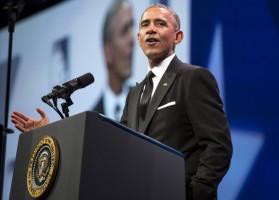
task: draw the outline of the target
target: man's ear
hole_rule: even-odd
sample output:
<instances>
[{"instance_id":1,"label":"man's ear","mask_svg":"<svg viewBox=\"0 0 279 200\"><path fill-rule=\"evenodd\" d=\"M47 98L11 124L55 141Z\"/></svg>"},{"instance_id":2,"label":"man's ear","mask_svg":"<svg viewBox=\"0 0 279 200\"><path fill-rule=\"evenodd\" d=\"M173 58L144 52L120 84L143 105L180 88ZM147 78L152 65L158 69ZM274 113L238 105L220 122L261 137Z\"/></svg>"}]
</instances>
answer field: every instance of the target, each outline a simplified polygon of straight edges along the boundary
<instances>
[{"instance_id":1,"label":"man's ear","mask_svg":"<svg viewBox=\"0 0 279 200\"><path fill-rule=\"evenodd\" d=\"M182 31L178 31L176 32L175 45L176 45L180 43L183 39L184 37L184 33Z\"/></svg>"}]
</instances>

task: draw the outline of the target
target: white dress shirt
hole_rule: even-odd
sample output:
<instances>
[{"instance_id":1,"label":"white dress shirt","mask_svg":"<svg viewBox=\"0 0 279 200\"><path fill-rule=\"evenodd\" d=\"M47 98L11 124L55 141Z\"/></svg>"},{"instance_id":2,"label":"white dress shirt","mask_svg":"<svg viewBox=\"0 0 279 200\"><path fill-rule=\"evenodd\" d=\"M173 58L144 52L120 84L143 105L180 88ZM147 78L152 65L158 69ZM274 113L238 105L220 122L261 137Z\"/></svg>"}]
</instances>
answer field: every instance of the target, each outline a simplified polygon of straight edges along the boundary
<instances>
[{"instance_id":1,"label":"white dress shirt","mask_svg":"<svg viewBox=\"0 0 279 200\"><path fill-rule=\"evenodd\" d=\"M117 121L120 121L125 104L126 98L129 91L129 85L128 87L125 83L122 89L122 92L118 95L117 95L112 91L110 87L107 87L104 92L104 115L106 115L108 117Z\"/></svg>"},{"instance_id":2,"label":"white dress shirt","mask_svg":"<svg viewBox=\"0 0 279 200\"><path fill-rule=\"evenodd\" d=\"M155 75L152 79L153 85L152 95L151 98L152 98L159 83L161 79L168 67L170 63L175 56L175 53L171 55L166 58L157 66L154 66L152 69L149 65L148 69L148 73L151 70L154 74Z\"/></svg>"}]
</instances>

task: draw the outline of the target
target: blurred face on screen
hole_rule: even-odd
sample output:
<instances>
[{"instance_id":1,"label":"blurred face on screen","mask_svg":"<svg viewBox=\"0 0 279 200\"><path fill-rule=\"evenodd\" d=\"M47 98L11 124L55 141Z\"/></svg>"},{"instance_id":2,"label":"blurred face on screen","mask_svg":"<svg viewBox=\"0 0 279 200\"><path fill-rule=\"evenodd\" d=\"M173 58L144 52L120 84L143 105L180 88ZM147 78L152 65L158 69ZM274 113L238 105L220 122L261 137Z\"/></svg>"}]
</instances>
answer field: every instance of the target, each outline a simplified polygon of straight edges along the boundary
<instances>
[{"instance_id":1,"label":"blurred face on screen","mask_svg":"<svg viewBox=\"0 0 279 200\"><path fill-rule=\"evenodd\" d=\"M105 45L105 53L106 59L108 66L109 71L112 76L123 81L130 77L131 73L132 57L133 53L134 41L132 27L133 29L133 23L132 10L131 6L124 2L119 8L109 24L110 36L108 40Z\"/></svg>"}]
</instances>

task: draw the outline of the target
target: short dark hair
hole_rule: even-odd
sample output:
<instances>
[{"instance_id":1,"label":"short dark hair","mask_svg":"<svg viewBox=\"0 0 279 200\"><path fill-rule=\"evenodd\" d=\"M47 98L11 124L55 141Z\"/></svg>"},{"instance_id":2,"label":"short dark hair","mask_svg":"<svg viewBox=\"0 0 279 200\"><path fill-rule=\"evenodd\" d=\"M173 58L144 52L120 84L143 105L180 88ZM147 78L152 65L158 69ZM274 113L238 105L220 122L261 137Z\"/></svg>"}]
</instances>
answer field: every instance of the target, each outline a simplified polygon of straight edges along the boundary
<instances>
[{"instance_id":1,"label":"short dark hair","mask_svg":"<svg viewBox=\"0 0 279 200\"><path fill-rule=\"evenodd\" d=\"M121 7L122 6L126 4L129 4L127 0L115 0L111 6L109 8L106 14L103 26L102 33L103 45L108 41L111 39L111 22L113 18L114 18L117 13L117 12Z\"/></svg>"},{"instance_id":2,"label":"short dark hair","mask_svg":"<svg viewBox=\"0 0 279 200\"><path fill-rule=\"evenodd\" d=\"M141 16L141 20L143 16L146 11L151 8L163 8L169 11L173 16L175 20L176 25L176 29L179 30L180 30L180 28L181 24L180 19L176 12L171 8L163 4L157 3L155 4L153 4L147 7L144 11Z\"/></svg>"}]
</instances>

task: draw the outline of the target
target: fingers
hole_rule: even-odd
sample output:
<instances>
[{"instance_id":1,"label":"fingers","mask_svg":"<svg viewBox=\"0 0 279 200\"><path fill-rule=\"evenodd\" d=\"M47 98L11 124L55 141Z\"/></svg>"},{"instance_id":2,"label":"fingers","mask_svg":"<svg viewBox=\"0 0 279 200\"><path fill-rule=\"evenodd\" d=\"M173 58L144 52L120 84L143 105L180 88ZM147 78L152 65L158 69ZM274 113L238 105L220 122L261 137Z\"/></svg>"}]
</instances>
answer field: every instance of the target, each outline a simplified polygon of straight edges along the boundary
<instances>
[{"instance_id":1,"label":"fingers","mask_svg":"<svg viewBox=\"0 0 279 200\"><path fill-rule=\"evenodd\" d=\"M28 130L23 127L24 126L18 125L16 123L15 127L20 131L24 133L28 131Z\"/></svg>"},{"instance_id":2,"label":"fingers","mask_svg":"<svg viewBox=\"0 0 279 200\"><path fill-rule=\"evenodd\" d=\"M16 124L17 123L25 124L28 120L28 118L24 115L20 113L16 112L13 112L11 117L12 121L12 122Z\"/></svg>"},{"instance_id":3,"label":"fingers","mask_svg":"<svg viewBox=\"0 0 279 200\"><path fill-rule=\"evenodd\" d=\"M22 113L18 112L17 113L16 111L12 113L13 116L14 114L14 116L23 120L26 121L29 119L30 119L30 118L26 116Z\"/></svg>"},{"instance_id":4,"label":"fingers","mask_svg":"<svg viewBox=\"0 0 279 200\"><path fill-rule=\"evenodd\" d=\"M34 120L32 118L28 117L23 114L19 112L13 112L11 116L11 120L13 124L14 122L15 127L22 132L26 132L30 131L34 123Z\"/></svg>"},{"instance_id":5,"label":"fingers","mask_svg":"<svg viewBox=\"0 0 279 200\"><path fill-rule=\"evenodd\" d=\"M23 123L21 119L19 119L13 115L12 114L12 119L11 120L13 124L14 122L15 127L22 132L27 132L27 130L25 128L25 123Z\"/></svg>"},{"instance_id":6,"label":"fingers","mask_svg":"<svg viewBox=\"0 0 279 200\"><path fill-rule=\"evenodd\" d=\"M38 108L36 108L36 111L40 114L41 118L47 118L46 114L42 109Z\"/></svg>"},{"instance_id":7,"label":"fingers","mask_svg":"<svg viewBox=\"0 0 279 200\"><path fill-rule=\"evenodd\" d=\"M37 107L36 111L40 114L41 118L42 119L36 120L27 116L20 112L16 112L16 111L12 113L11 118L12 123L14 123L15 127L22 132L27 132L32 130L43 126L47 124L48 124L48 119L46 114L42 109L38 108Z\"/></svg>"}]
</instances>

